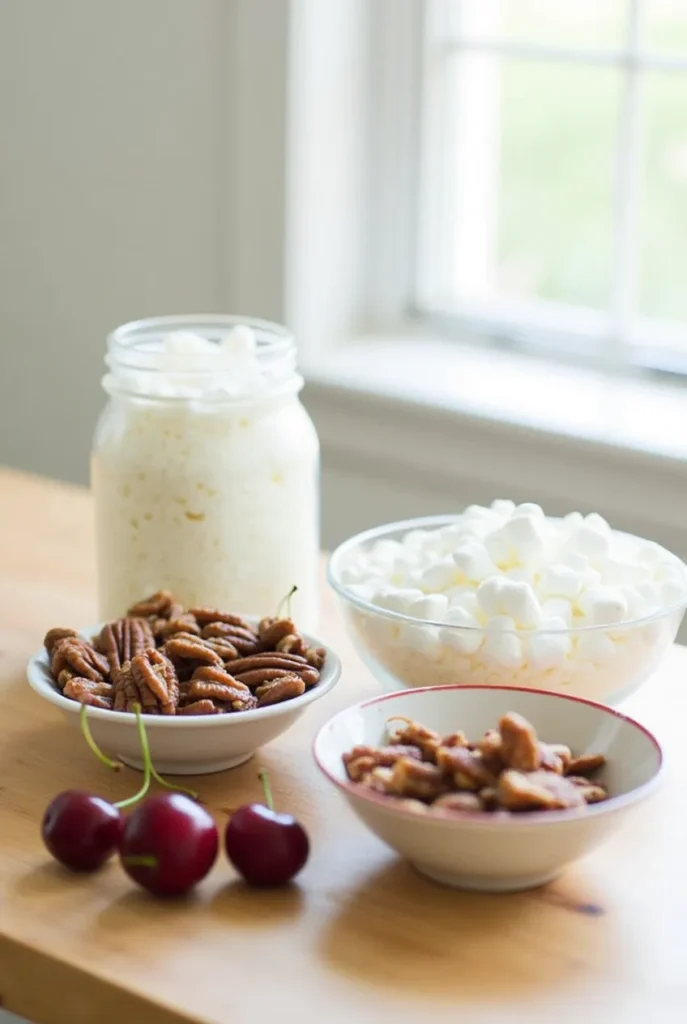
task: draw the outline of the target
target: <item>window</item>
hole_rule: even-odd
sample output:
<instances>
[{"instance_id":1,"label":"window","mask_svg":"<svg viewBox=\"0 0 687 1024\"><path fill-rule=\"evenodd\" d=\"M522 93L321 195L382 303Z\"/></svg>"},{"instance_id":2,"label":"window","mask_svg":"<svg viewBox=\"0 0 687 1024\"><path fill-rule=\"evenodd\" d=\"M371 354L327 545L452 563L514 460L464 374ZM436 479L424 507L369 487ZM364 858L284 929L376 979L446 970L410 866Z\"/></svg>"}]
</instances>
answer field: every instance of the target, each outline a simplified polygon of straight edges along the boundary
<instances>
[{"instance_id":1,"label":"window","mask_svg":"<svg viewBox=\"0 0 687 1024\"><path fill-rule=\"evenodd\" d=\"M513 345L585 356L611 366L631 364L687 373L687 0L426 0L418 188L414 311Z\"/></svg>"}]
</instances>

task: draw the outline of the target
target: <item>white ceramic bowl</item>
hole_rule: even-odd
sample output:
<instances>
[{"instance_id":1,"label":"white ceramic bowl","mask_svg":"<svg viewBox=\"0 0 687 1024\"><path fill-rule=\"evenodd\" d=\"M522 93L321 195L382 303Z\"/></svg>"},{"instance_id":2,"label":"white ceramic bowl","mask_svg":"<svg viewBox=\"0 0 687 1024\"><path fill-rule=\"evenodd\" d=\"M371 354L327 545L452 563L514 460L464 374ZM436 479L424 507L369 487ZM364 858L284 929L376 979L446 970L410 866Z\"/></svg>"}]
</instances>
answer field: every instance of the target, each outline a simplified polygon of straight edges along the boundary
<instances>
[{"instance_id":1,"label":"white ceramic bowl","mask_svg":"<svg viewBox=\"0 0 687 1024\"><path fill-rule=\"evenodd\" d=\"M303 713L310 704L324 696L336 685L341 673L341 663L334 651L315 636L304 634L309 645L326 649L326 657L319 683L299 697L263 708L231 714L203 716L144 716L153 761L158 771L164 774L207 774L235 767L249 759L258 748L270 742L289 728ZM129 713L89 707L88 718L93 736L105 752L138 769L142 768L138 735L134 716ZM80 703L62 696L52 679L47 653L44 647L29 660L27 674L30 685L37 694L58 707L74 731L79 729ZM98 633L101 626L81 630L83 635L90 638Z\"/></svg>"},{"instance_id":2,"label":"white ceramic bowl","mask_svg":"<svg viewBox=\"0 0 687 1024\"><path fill-rule=\"evenodd\" d=\"M449 686L408 690L381 696L343 710L323 726L314 742L314 755L320 769L339 790L368 828L428 877L447 885L470 890L505 892L537 887L556 877L566 865L597 846L634 807L656 790L662 766L662 752L655 738L638 723L612 709L586 700L541 691L475 686ZM496 818L488 813L435 812L428 815L398 808L392 799L350 782L345 771L341 755L361 744L379 745L388 718L400 714L445 734L459 728L471 738L478 738L509 710L522 714L534 725L542 741L565 743L576 753L601 752L608 758L603 777L611 795L607 801L572 810L522 813Z\"/></svg>"},{"instance_id":3,"label":"white ceramic bowl","mask_svg":"<svg viewBox=\"0 0 687 1024\"><path fill-rule=\"evenodd\" d=\"M458 516L446 515L420 518L384 525L349 538L334 551L328 566L328 581L339 597L345 621L360 656L386 690L393 691L404 685L410 687L464 683L544 689L616 704L623 701L649 678L676 637L687 603L687 567L674 555L666 550L665 556L685 578L684 593L670 606L642 618L601 626L578 626L563 630L515 630L525 654L519 667L501 663L484 652L486 630L482 627L464 627L419 619L384 609L363 599L344 582L346 566L381 540L399 541L412 530L432 530L453 524ZM527 656L530 641L563 635L569 640L570 652L564 663L553 667L539 667ZM633 546L648 542L614 530L615 536Z\"/></svg>"}]
</instances>

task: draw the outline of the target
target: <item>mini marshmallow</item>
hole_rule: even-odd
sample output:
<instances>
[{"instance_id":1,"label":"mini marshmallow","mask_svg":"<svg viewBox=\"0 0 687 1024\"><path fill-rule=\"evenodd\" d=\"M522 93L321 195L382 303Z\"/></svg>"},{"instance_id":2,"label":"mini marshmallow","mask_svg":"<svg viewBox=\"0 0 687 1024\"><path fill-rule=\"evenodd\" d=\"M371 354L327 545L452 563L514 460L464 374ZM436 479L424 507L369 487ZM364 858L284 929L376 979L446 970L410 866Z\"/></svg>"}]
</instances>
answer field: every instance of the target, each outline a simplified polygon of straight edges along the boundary
<instances>
[{"instance_id":1,"label":"mini marshmallow","mask_svg":"<svg viewBox=\"0 0 687 1024\"><path fill-rule=\"evenodd\" d=\"M595 512L592 512L587 515L584 520L585 524L601 534L609 535L611 531L609 524L601 515Z\"/></svg>"},{"instance_id":2,"label":"mini marshmallow","mask_svg":"<svg viewBox=\"0 0 687 1024\"><path fill-rule=\"evenodd\" d=\"M574 551L568 551L563 556L560 562L573 571L579 574L584 574L590 568L588 560L586 556Z\"/></svg>"},{"instance_id":3,"label":"mini marshmallow","mask_svg":"<svg viewBox=\"0 0 687 1024\"><path fill-rule=\"evenodd\" d=\"M571 648L571 641L569 635L552 633L547 635L536 635L528 640L526 656L529 666L536 671L542 671L563 666L566 662Z\"/></svg>"},{"instance_id":4,"label":"mini marshmallow","mask_svg":"<svg viewBox=\"0 0 687 1024\"><path fill-rule=\"evenodd\" d=\"M432 660L439 658L440 650L439 631L432 627L424 626L403 625L401 633L401 642L425 658Z\"/></svg>"},{"instance_id":5,"label":"mini marshmallow","mask_svg":"<svg viewBox=\"0 0 687 1024\"><path fill-rule=\"evenodd\" d=\"M599 572L605 584L614 585L625 584L629 585L641 583L646 579L646 568L638 561L624 561L619 559L609 558L599 565Z\"/></svg>"},{"instance_id":6,"label":"mini marshmallow","mask_svg":"<svg viewBox=\"0 0 687 1024\"><path fill-rule=\"evenodd\" d=\"M449 600L449 609L461 609L471 615L479 622L484 616L483 612L479 604L476 591L463 588L452 588L445 593Z\"/></svg>"},{"instance_id":7,"label":"mini marshmallow","mask_svg":"<svg viewBox=\"0 0 687 1024\"><path fill-rule=\"evenodd\" d=\"M448 610L449 603L447 597L443 594L429 594L421 597L411 604L407 613L416 618L428 621L443 621Z\"/></svg>"},{"instance_id":8,"label":"mini marshmallow","mask_svg":"<svg viewBox=\"0 0 687 1024\"><path fill-rule=\"evenodd\" d=\"M500 517L505 520L511 516L516 507L515 502L509 499L496 499L491 503L490 510Z\"/></svg>"},{"instance_id":9,"label":"mini marshmallow","mask_svg":"<svg viewBox=\"0 0 687 1024\"><path fill-rule=\"evenodd\" d=\"M523 646L518 634L509 631L514 629L514 621L506 616L500 616L491 620L486 627L484 643L482 649L482 657L492 659L498 664L506 668L513 669L519 668L523 662Z\"/></svg>"},{"instance_id":10,"label":"mini marshmallow","mask_svg":"<svg viewBox=\"0 0 687 1024\"><path fill-rule=\"evenodd\" d=\"M368 553L368 557L371 562L376 565L382 565L393 562L402 552L402 545L396 541L389 539L382 539L375 543Z\"/></svg>"},{"instance_id":11,"label":"mini marshmallow","mask_svg":"<svg viewBox=\"0 0 687 1024\"><path fill-rule=\"evenodd\" d=\"M533 570L531 568L523 566L516 566L505 571L504 576L511 581L516 582L526 583L532 586L534 582L535 575Z\"/></svg>"},{"instance_id":12,"label":"mini marshmallow","mask_svg":"<svg viewBox=\"0 0 687 1024\"><path fill-rule=\"evenodd\" d=\"M616 646L605 632L595 630L579 634L576 644L576 654L580 658L595 664L605 664L616 656Z\"/></svg>"},{"instance_id":13,"label":"mini marshmallow","mask_svg":"<svg viewBox=\"0 0 687 1024\"><path fill-rule=\"evenodd\" d=\"M473 540L463 542L453 555L453 561L458 570L458 574L461 580L466 580L474 582L478 582L494 575L497 571L496 567L490 558L483 544L477 541Z\"/></svg>"},{"instance_id":14,"label":"mini marshmallow","mask_svg":"<svg viewBox=\"0 0 687 1024\"><path fill-rule=\"evenodd\" d=\"M652 542L644 543L637 551L636 554L637 561L647 566L652 567L662 560L665 555L665 549L656 543Z\"/></svg>"},{"instance_id":15,"label":"mini marshmallow","mask_svg":"<svg viewBox=\"0 0 687 1024\"><path fill-rule=\"evenodd\" d=\"M435 592L444 591L456 583L460 574L452 557L446 557L424 569L420 574L419 580L421 588L426 592Z\"/></svg>"},{"instance_id":16,"label":"mini marshmallow","mask_svg":"<svg viewBox=\"0 0 687 1024\"><path fill-rule=\"evenodd\" d=\"M236 326L225 335L220 344L221 351L233 359L249 356L253 357L257 350L257 341L255 333L253 329L247 325L240 324Z\"/></svg>"},{"instance_id":17,"label":"mini marshmallow","mask_svg":"<svg viewBox=\"0 0 687 1024\"><path fill-rule=\"evenodd\" d=\"M509 580L503 580L500 592L500 604L502 612L512 618L518 627L528 628L537 625L541 617L541 610L533 590L527 583L513 582Z\"/></svg>"},{"instance_id":18,"label":"mini marshmallow","mask_svg":"<svg viewBox=\"0 0 687 1024\"><path fill-rule=\"evenodd\" d=\"M559 530L564 537L570 537L580 529L584 523L584 518L581 513L577 511L572 511L561 518L559 525Z\"/></svg>"},{"instance_id":19,"label":"mini marshmallow","mask_svg":"<svg viewBox=\"0 0 687 1024\"><path fill-rule=\"evenodd\" d=\"M167 333L163 343L165 354L186 356L184 355L214 354L218 351L217 346L204 337L191 331L180 330Z\"/></svg>"},{"instance_id":20,"label":"mini marshmallow","mask_svg":"<svg viewBox=\"0 0 687 1024\"><path fill-rule=\"evenodd\" d=\"M593 563L601 562L608 557L610 542L608 535L585 522L578 530L571 535L568 541L568 549L584 555Z\"/></svg>"},{"instance_id":21,"label":"mini marshmallow","mask_svg":"<svg viewBox=\"0 0 687 1024\"><path fill-rule=\"evenodd\" d=\"M405 534L402 540L402 545L407 548L413 551L420 551L428 540L432 538L432 534L428 530L416 529Z\"/></svg>"},{"instance_id":22,"label":"mini marshmallow","mask_svg":"<svg viewBox=\"0 0 687 1024\"><path fill-rule=\"evenodd\" d=\"M462 608L456 607L448 610L445 615L445 622L454 627L464 627L460 629L454 628L445 628L440 630L439 639L441 643L462 654L473 654L480 648L484 639L484 634L475 618Z\"/></svg>"},{"instance_id":23,"label":"mini marshmallow","mask_svg":"<svg viewBox=\"0 0 687 1024\"><path fill-rule=\"evenodd\" d=\"M522 503L514 508L511 514L512 518L524 516L533 516L536 518L544 518L544 512L541 506L535 503Z\"/></svg>"},{"instance_id":24,"label":"mini marshmallow","mask_svg":"<svg viewBox=\"0 0 687 1024\"><path fill-rule=\"evenodd\" d=\"M555 597L563 597L574 599L582 589L582 576L569 567L559 563L555 563L546 567L543 572L540 584L540 592Z\"/></svg>"},{"instance_id":25,"label":"mini marshmallow","mask_svg":"<svg viewBox=\"0 0 687 1024\"><path fill-rule=\"evenodd\" d=\"M374 595L373 602L380 607L386 610L402 614L409 614L409 608L418 600L424 596L422 591L410 588L406 589L402 589L387 585L383 587Z\"/></svg>"},{"instance_id":26,"label":"mini marshmallow","mask_svg":"<svg viewBox=\"0 0 687 1024\"><path fill-rule=\"evenodd\" d=\"M603 625L621 622L627 617L627 602L623 592L616 588L599 586L582 595L579 603L591 625Z\"/></svg>"},{"instance_id":27,"label":"mini marshmallow","mask_svg":"<svg viewBox=\"0 0 687 1024\"><path fill-rule=\"evenodd\" d=\"M504 569L517 565L525 565L536 563L544 553L546 547L541 524L535 516L523 515L512 519L503 526L493 531L485 537L485 547L492 560L499 568Z\"/></svg>"},{"instance_id":28,"label":"mini marshmallow","mask_svg":"<svg viewBox=\"0 0 687 1024\"><path fill-rule=\"evenodd\" d=\"M555 597L547 600L541 604L542 618L539 628L544 628L544 622L549 622L554 619L561 622L568 627L572 624L573 612L571 602L564 598Z\"/></svg>"},{"instance_id":29,"label":"mini marshmallow","mask_svg":"<svg viewBox=\"0 0 687 1024\"><path fill-rule=\"evenodd\" d=\"M661 607L670 607L677 604L685 598L685 582L677 579L665 579L660 585Z\"/></svg>"},{"instance_id":30,"label":"mini marshmallow","mask_svg":"<svg viewBox=\"0 0 687 1024\"><path fill-rule=\"evenodd\" d=\"M479 586L476 595L478 603L481 608L488 617L502 615L503 612L501 598L504 581L502 577L496 576L483 581Z\"/></svg>"}]
</instances>

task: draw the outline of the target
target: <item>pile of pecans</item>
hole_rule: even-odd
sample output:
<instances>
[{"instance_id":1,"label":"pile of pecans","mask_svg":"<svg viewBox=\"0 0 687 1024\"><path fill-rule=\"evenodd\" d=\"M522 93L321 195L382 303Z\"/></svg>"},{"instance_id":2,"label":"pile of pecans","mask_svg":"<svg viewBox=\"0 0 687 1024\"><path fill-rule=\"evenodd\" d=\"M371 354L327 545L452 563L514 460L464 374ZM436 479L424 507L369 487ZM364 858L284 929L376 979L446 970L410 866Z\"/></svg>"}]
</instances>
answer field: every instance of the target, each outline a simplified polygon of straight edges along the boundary
<instances>
[{"instance_id":1,"label":"pile of pecans","mask_svg":"<svg viewBox=\"0 0 687 1024\"><path fill-rule=\"evenodd\" d=\"M166 715L201 715L231 713L265 707L299 696L319 682L326 651L309 647L289 617L270 617L262 619L256 628L240 616L209 608L183 608L168 591L161 591L132 606L125 617L106 624L91 642L72 629L56 628L49 630L44 639L55 684L65 696L83 704L105 709L132 712L137 703L144 713Z\"/></svg>"},{"instance_id":2,"label":"pile of pecans","mask_svg":"<svg viewBox=\"0 0 687 1024\"><path fill-rule=\"evenodd\" d=\"M556 810L579 807L608 799L608 793L604 785L592 777L606 762L602 754L574 756L568 746L540 742L533 726L519 714L511 712L501 717L497 729L489 730L478 742L470 742L462 731L443 736L409 719L400 719L406 724L381 747L358 746L342 757L347 773L352 782L400 801L405 808L427 813L436 809L465 812L512 812Z\"/></svg>"}]
</instances>

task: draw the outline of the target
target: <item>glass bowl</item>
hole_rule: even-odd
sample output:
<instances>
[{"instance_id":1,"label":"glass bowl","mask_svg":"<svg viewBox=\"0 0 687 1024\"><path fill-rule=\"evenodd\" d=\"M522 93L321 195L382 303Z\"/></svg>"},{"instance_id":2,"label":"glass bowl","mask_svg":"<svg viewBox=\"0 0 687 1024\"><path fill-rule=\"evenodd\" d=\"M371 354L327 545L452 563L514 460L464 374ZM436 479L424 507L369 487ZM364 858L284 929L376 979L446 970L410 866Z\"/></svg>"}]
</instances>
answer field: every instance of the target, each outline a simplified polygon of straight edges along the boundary
<instances>
[{"instance_id":1,"label":"glass bowl","mask_svg":"<svg viewBox=\"0 0 687 1024\"><path fill-rule=\"evenodd\" d=\"M462 626L423 620L376 606L359 595L343 581L342 570L359 554L364 553L382 539L399 541L408 531L437 529L455 523L459 515L443 515L391 523L357 534L340 545L329 559L327 578L339 599L346 624L360 656L387 692L404 687L438 686L459 683L544 689L616 705L640 687L651 675L676 637L687 603L687 566L667 550L666 559L673 559L686 582L679 600L646 616L609 625L577 626L557 630L521 629L511 630L521 641L523 656L519 665L505 664L483 650L488 628ZM570 650L563 663L549 664L541 656L542 638L568 636ZM638 545L649 541L613 530L614 534ZM536 642L538 651L536 662L530 655Z\"/></svg>"}]
</instances>

